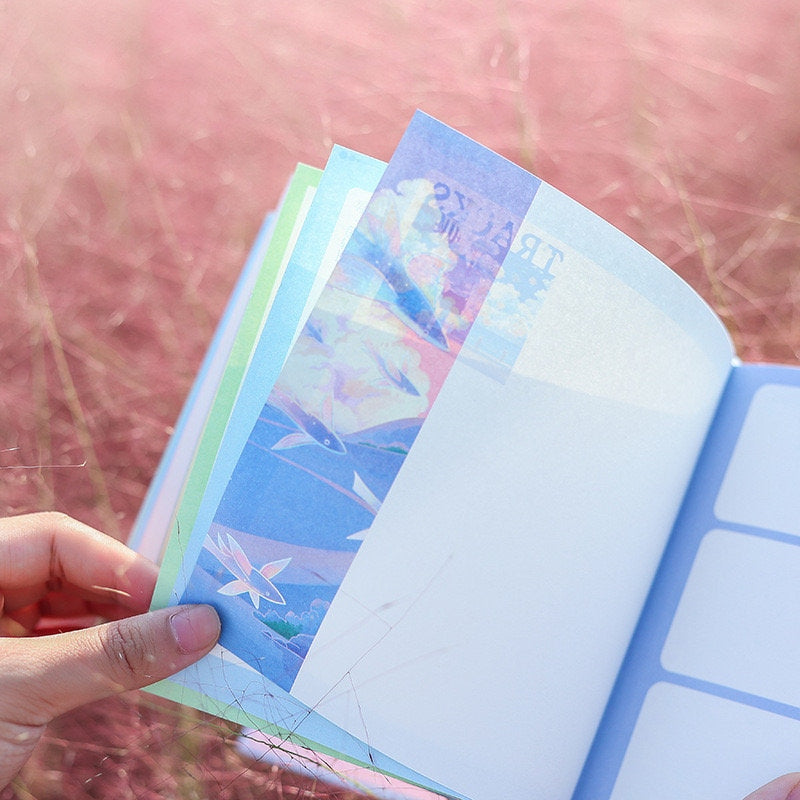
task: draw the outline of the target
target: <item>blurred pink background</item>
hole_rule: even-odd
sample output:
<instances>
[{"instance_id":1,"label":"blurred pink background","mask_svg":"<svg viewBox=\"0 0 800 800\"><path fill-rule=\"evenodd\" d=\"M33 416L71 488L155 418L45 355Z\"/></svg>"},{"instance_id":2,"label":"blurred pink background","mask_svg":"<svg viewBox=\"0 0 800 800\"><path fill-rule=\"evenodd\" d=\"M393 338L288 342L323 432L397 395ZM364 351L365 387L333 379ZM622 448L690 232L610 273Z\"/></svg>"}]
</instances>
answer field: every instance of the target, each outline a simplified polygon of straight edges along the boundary
<instances>
[{"instance_id":1,"label":"blurred pink background","mask_svg":"<svg viewBox=\"0 0 800 800\"><path fill-rule=\"evenodd\" d=\"M0 510L5 514L56 508L120 537L126 537L242 262L265 213L274 206L297 160L322 167L334 142L387 159L416 107L423 109L536 173L624 230L686 278L723 316L745 360L800 362L800 9L796 0L642 0L638 2L587 0L416 0L277 2L273 0L111 0L107 2L0 1L0 314Z\"/></svg>"}]
</instances>

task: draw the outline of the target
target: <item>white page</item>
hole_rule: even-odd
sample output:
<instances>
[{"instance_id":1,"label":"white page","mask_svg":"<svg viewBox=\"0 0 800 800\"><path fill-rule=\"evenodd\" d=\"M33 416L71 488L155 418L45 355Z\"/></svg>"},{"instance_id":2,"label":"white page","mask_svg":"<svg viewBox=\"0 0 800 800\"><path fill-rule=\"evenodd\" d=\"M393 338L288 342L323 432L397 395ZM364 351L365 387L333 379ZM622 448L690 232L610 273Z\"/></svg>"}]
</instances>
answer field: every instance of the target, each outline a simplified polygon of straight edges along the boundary
<instances>
[{"instance_id":1,"label":"white page","mask_svg":"<svg viewBox=\"0 0 800 800\"><path fill-rule=\"evenodd\" d=\"M292 687L293 695L382 752L476 800L512 797L570 798L661 554L729 367L727 344L711 315L700 316L694 336L674 321L698 303L664 268L649 275L650 286L641 292L549 236L565 253L512 371L503 383L475 369L466 343L342 585ZM672 317L657 303L671 294ZM536 231L528 221L519 236ZM484 310L498 307L489 295Z\"/></svg>"}]
</instances>

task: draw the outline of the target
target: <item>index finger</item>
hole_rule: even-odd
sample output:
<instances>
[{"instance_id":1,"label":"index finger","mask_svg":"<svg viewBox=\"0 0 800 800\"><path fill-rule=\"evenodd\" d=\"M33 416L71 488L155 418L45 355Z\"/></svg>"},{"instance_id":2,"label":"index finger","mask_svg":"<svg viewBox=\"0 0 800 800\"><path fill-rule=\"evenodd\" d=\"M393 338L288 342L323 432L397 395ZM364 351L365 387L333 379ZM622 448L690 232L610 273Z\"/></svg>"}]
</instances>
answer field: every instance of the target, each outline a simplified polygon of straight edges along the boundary
<instances>
[{"instance_id":1,"label":"index finger","mask_svg":"<svg viewBox=\"0 0 800 800\"><path fill-rule=\"evenodd\" d=\"M65 515L54 511L0 519L0 592L18 590L44 584L51 591L56 591L63 585L72 585L103 599L138 612L147 610L158 573L156 565L128 548L119 541Z\"/></svg>"}]
</instances>

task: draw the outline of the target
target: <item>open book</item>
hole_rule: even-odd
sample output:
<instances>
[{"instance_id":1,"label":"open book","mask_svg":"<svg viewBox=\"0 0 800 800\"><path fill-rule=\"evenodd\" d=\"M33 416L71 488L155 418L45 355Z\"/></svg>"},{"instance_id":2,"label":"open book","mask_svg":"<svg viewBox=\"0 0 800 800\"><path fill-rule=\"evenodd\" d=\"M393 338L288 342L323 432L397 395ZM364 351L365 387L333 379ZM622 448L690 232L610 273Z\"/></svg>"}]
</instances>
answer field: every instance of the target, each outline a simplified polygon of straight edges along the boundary
<instances>
[{"instance_id":1,"label":"open book","mask_svg":"<svg viewBox=\"0 0 800 800\"><path fill-rule=\"evenodd\" d=\"M608 224L537 178L424 114L416 114L388 166L337 146L323 172L299 166L274 217L261 232L137 522L132 543L155 558L167 542L154 605L211 602L223 617L221 644L205 660L151 690L267 732L309 758L348 761L448 796L485 800L514 797L562 800L736 798L800 763L800 650L796 604L800 575L800 369L738 364L723 325L694 292L663 264Z\"/></svg>"}]
</instances>

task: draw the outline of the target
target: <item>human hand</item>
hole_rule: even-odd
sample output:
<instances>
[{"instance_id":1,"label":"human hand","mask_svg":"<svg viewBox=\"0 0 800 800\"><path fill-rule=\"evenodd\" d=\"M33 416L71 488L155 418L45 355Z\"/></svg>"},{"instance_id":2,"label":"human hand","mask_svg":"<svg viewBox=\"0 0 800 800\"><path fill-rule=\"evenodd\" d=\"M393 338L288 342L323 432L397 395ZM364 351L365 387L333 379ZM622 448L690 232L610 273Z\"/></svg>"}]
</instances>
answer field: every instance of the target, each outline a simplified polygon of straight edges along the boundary
<instances>
[{"instance_id":1,"label":"human hand","mask_svg":"<svg viewBox=\"0 0 800 800\"><path fill-rule=\"evenodd\" d=\"M157 576L157 567L119 542L59 513L42 513L0 519L0 789L7 785L26 761L48 722L72 708L112 694L149 685L186 667L210 651L219 637L220 623L216 612L209 606L185 606L146 613ZM85 620L109 622L53 635L36 635L49 617L67 621L69 627L87 624Z\"/></svg>"},{"instance_id":2,"label":"human hand","mask_svg":"<svg viewBox=\"0 0 800 800\"><path fill-rule=\"evenodd\" d=\"M744 800L800 800L800 773L792 773L783 776L769 783L747 796Z\"/></svg>"}]
</instances>

